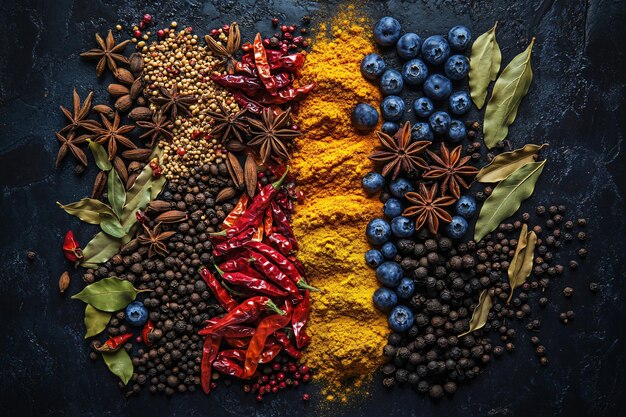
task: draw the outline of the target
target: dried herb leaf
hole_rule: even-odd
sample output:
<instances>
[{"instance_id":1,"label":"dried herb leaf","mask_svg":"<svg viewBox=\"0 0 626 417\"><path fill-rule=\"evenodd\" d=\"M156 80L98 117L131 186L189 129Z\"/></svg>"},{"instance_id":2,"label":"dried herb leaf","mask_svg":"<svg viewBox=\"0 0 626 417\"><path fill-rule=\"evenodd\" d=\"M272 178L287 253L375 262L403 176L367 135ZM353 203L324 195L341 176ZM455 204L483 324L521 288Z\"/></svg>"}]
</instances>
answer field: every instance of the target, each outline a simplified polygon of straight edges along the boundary
<instances>
[{"instance_id":1,"label":"dried herb leaf","mask_svg":"<svg viewBox=\"0 0 626 417\"><path fill-rule=\"evenodd\" d=\"M534 160L534 155L548 144L537 145L533 144L527 144L522 148L509 152L505 152L495 157L491 163L483 167L476 176L477 181L485 183L492 183L502 181L515 171L525 165L525 164Z\"/></svg>"},{"instance_id":2,"label":"dried herb leaf","mask_svg":"<svg viewBox=\"0 0 626 417\"><path fill-rule=\"evenodd\" d=\"M253 154L248 154L246 158L245 165L244 175L247 194L251 197L254 197L256 191L257 181L257 163L255 158Z\"/></svg>"},{"instance_id":3,"label":"dried herb leaf","mask_svg":"<svg viewBox=\"0 0 626 417\"><path fill-rule=\"evenodd\" d=\"M80 266L87 268L95 268L99 264L105 262L118 252L122 246L130 241L135 228L131 227L126 236L120 239L110 236L103 232L96 234L83 250L83 260Z\"/></svg>"},{"instance_id":4,"label":"dried herb leaf","mask_svg":"<svg viewBox=\"0 0 626 417\"><path fill-rule=\"evenodd\" d=\"M508 131L508 127L514 122L521 101L528 91L532 80L532 70L530 60L531 54L535 39L533 38L526 50L518 55L509 63L495 83L492 95L486 108L484 123L484 142L488 148L492 148L499 142L506 138Z\"/></svg>"},{"instance_id":5,"label":"dried herb leaf","mask_svg":"<svg viewBox=\"0 0 626 417\"><path fill-rule=\"evenodd\" d=\"M57 202L57 205L63 209L69 214L77 217L83 221L92 224L100 224L101 216L103 214L115 217L115 214L111 208L101 201L89 198L85 198L77 202L66 205Z\"/></svg>"},{"instance_id":6,"label":"dried herb leaf","mask_svg":"<svg viewBox=\"0 0 626 417\"><path fill-rule=\"evenodd\" d=\"M80 292L71 297L73 299L78 299L86 303L91 305L99 310L107 312L115 312L124 308L131 302L134 301L137 295L140 291L136 289L129 281L123 280L116 277L108 277L87 286Z\"/></svg>"},{"instance_id":7,"label":"dried herb leaf","mask_svg":"<svg viewBox=\"0 0 626 417\"><path fill-rule=\"evenodd\" d=\"M479 302L474 311L470 320L469 326L469 330L463 333L458 336L459 338L469 333L484 327L487 321L489 313L492 307L493 303L492 297L489 294L488 289L484 289L481 293L479 298Z\"/></svg>"},{"instance_id":8,"label":"dried herb leaf","mask_svg":"<svg viewBox=\"0 0 626 417\"><path fill-rule=\"evenodd\" d=\"M103 171L108 171L112 169L112 165L107 152L102 145L89 139L88 140L88 145L94 157L95 162L98 167Z\"/></svg>"},{"instance_id":9,"label":"dried herb leaf","mask_svg":"<svg viewBox=\"0 0 626 417\"><path fill-rule=\"evenodd\" d=\"M108 177L108 198L111 208L117 217L117 218L121 218L123 209L126 202L126 191L123 183L116 170L110 170Z\"/></svg>"},{"instance_id":10,"label":"dried herb leaf","mask_svg":"<svg viewBox=\"0 0 626 417\"><path fill-rule=\"evenodd\" d=\"M508 304L512 298L515 288L523 285L526 280L532 271L533 265L534 251L537 241L537 237L534 231L528 232L526 223L524 224L520 233L516 250L512 261L509 267L508 272L509 279L511 290L507 303Z\"/></svg>"},{"instance_id":11,"label":"dried herb leaf","mask_svg":"<svg viewBox=\"0 0 626 417\"><path fill-rule=\"evenodd\" d=\"M119 221L116 217L107 216L103 216L101 220L100 226L103 232L113 237L120 238L124 237L126 234L126 230L122 226Z\"/></svg>"},{"instance_id":12,"label":"dried herb leaf","mask_svg":"<svg viewBox=\"0 0 626 417\"><path fill-rule=\"evenodd\" d=\"M132 376L134 369L131 359L127 352L123 348L113 352L102 353L103 358L110 371L115 375L118 376L125 385L128 383Z\"/></svg>"},{"instance_id":13,"label":"dried herb leaf","mask_svg":"<svg viewBox=\"0 0 626 417\"><path fill-rule=\"evenodd\" d=\"M104 331L113 313L100 311L89 304L87 304L85 310L85 316L84 321L86 329L85 339L99 334Z\"/></svg>"},{"instance_id":14,"label":"dried herb leaf","mask_svg":"<svg viewBox=\"0 0 626 417\"><path fill-rule=\"evenodd\" d=\"M66 270L60 277L58 284L60 293L62 294L66 291L69 286L70 282L70 278L69 274Z\"/></svg>"},{"instance_id":15,"label":"dried herb leaf","mask_svg":"<svg viewBox=\"0 0 626 417\"><path fill-rule=\"evenodd\" d=\"M491 81L495 81L501 65L501 52L496 39L496 33L497 21L491 29L477 38L473 44L471 52L469 78L470 94L477 108L481 109L484 104L487 94L487 89Z\"/></svg>"},{"instance_id":16,"label":"dried herb leaf","mask_svg":"<svg viewBox=\"0 0 626 417\"><path fill-rule=\"evenodd\" d=\"M495 229L499 225L501 221L514 214L518 209L522 201L529 197L533 193L535 185L545 165L546 160L539 162L532 162L528 163L513 173L495 187L492 193L482 206L475 228L474 239L478 243L484 236Z\"/></svg>"}]
</instances>

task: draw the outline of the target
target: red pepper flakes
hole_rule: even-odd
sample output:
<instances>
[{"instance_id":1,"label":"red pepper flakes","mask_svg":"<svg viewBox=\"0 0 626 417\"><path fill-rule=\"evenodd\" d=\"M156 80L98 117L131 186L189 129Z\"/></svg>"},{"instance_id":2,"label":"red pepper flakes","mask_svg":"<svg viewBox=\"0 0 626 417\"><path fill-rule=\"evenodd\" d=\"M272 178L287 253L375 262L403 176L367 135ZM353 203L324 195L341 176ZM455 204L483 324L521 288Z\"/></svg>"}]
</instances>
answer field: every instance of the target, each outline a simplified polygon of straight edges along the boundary
<instances>
[{"instance_id":1,"label":"red pepper flakes","mask_svg":"<svg viewBox=\"0 0 626 417\"><path fill-rule=\"evenodd\" d=\"M83 255L82 251L80 247L74 238L73 232L71 230L66 233L63 246L63 251L66 258L70 261L74 262L79 261L83 259Z\"/></svg>"}]
</instances>

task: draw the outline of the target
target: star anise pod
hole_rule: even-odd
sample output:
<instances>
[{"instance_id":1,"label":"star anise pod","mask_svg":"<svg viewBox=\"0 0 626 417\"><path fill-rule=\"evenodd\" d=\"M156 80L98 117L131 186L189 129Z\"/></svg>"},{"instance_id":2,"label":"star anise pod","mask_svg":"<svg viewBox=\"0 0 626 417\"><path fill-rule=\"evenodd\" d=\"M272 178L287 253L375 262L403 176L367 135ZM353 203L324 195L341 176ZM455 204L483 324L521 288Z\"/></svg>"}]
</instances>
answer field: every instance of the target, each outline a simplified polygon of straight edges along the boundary
<instances>
[{"instance_id":1,"label":"star anise pod","mask_svg":"<svg viewBox=\"0 0 626 417\"><path fill-rule=\"evenodd\" d=\"M55 132L56 137L61 144L57 157L56 162L56 167L58 168L61 162L67 154L68 150L84 165L86 166L88 163L86 155L77 145L81 144L86 142L90 135L75 136L75 132L70 132L66 137L57 132Z\"/></svg>"},{"instance_id":2,"label":"star anise pod","mask_svg":"<svg viewBox=\"0 0 626 417\"><path fill-rule=\"evenodd\" d=\"M376 162L385 162L381 175L385 176L393 170L392 179L396 179L401 172L408 172L417 170L419 168L424 169L428 169L428 163L418 155L423 154L426 149L431 143L427 141L417 141L411 142L411 127L408 120L404 125L393 137L383 132L376 132L384 150L378 151L369 156L369 159Z\"/></svg>"},{"instance_id":3,"label":"star anise pod","mask_svg":"<svg viewBox=\"0 0 626 417\"><path fill-rule=\"evenodd\" d=\"M118 142L128 148L135 149L138 147L128 138L125 135L134 129L135 125L124 125L120 126L120 117L118 112L116 112L113 121L108 120L104 115L101 115L102 127L97 130L97 135L95 141L101 144L108 143L108 149L109 159L112 160L116 155L118 147Z\"/></svg>"},{"instance_id":4,"label":"star anise pod","mask_svg":"<svg viewBox=\"0 0 626 417\"><path fill-rule=\"evenodd\" d=\"M117 62L128 64L129 62L128 58L121 54L130 41L126 40L116 45L111 29L109 30L105 42L100 35L96 33L95 37L100 49L95 48L80 54L83 57L95 59L99 59L96 68L97 76L101 76L104 72L106 65L115 74L117 71Z\"/></svg>"},{"instance_id":5,"label":"star anise pod","mask_svg":"<svg viewBox=\"0 0 626 417\"><path fill-rule=\"evenodd\" d=\"M98 123L92 120L88 120L87 118L91 110L93 92L90 92L81 105L81 100L75 88L73 89L73 113L69 111L66 107L60 105L60 108L70 123L59 131L62 133L69 130L74 131L81 127L94 132L98 127Z\"/></svg>"},{"instance_id":6,"label":"star anise pod","mask_svg":"<svg viewBox=\"0 0 626 417\"><path fill-rule=\"evenodd\" d=\"M156 254L166 257L168 253L167 247L164 242L177 232L173 231L161 232L161 222L155 226L153 230L150 230L147 226L143 225L145 233L137 237L138 242L143 245L149 245L148 256L150 258Z\"/></svg>"},{"instance_id":7,"label":"star anise pod","mask_svg":"<svg viewBox=\"0 0 626 417\"><path fill-rule=\"evenodd\" d=\"M449 223L452 219L449 213L443 207L449 206L455 203L456 199L449 196L441 196L437 197L437 183L433 184L429 190L424 183L420 181L419 188L419 193L413 192L407 192L404 197L414 205L406 208L402 214L407 217L417 217L415 227L417 231L426 225L432 234L436 234L439 226L440 221Z\"/></svg>"},{"instance_id":8,"label":"star anise pod","mask_svg":"<svg viewBox=\"0 0 626 417\"><path fill-rule=\"evenodd\" d=\"M150 138L149 147L153 147L156 142L161 139L170 140L174 137L171 131L171 125L167 117L160 113L156 113L152 115L152 121L136 121L137 125L148 130L139 137L142 139Z\"/></svg>"},{"instance_id":9,"label":"star anise pod","mask_svg":"<svg viewBox=\"0 0 626 417\"><path fill-rule=\"evenodd\" d=\"M230 26L227 42L225 47L209 35L205 35L205 40L208 46L215 55L220 58L228 74L233 74L234 72L235 65L237 61L234 55L239 49L241 39L240 36L240 31L237 23L233 22Z\"/></svg>"},{"instance_id":10,"label":"star anise pod","mask_svg":"<svg viewBox=\"0 0 626 417\"><path fill-rule=\"evenodd\" d=\"M250 127L250 131L252 138L247 145L259 147L259 151L263 165L272 158L280 160L285 160L290 158L288 149L284 142L295 138L301 135L301 132L284 127L288 124L290 117L290 110L285 111L274 117L273 110L264 107L261 120L251 118L247 118Z\"/></svg>"},{"instance_id":11,"label":"star anise pod","mask_svg":"<svg viewBox=\"0 0 626 417\"><path fill-rule=\"evenodd\" d=\"M236 113L231 113L229 109L220 102L218 102L221 112L217 112L207 111L207 113L213 120L213 126L210 132L211 136L215 138L219 137L220 143L226 143L231 137L239 142L243 142L243 138L246 136L248 129L246 122L242 116L248 111L244 108Z\"/></svg>"},{"instance_id":12,"label":"star anise pod","mask_svg":"<svg viewBox=\"0 0 626 417\"><path fill-rule=\"evenodd\" d=\"M478 173L478 169L466 164L471 160L470 156L461 157L462 146L458 146L451 151L442 143L440 149L441 157L429 150L428 153L436 165L432 165L429 170L423 174L423 178L438 180L441 185L441 193L446 194L448 190L456 199L460 198L460 187L469 188L469 184L461 177L466 176L474 176Z\"/></svg>"},{"instance_id":13,"label":"star anise pod","mask_svg":"<svg viewBox=\"0 0 626 417\"><path fill-rule=\"evenodd\" d=\"M159 87L162 97L154 97L150 99L152 103L160 107L162 114L170 113L170 120L174 122L179 112L185 115L191 115L189 107L197 102L197 97L190 95L180 94L178 88L175 84L171 91L163 87Z\"/></svg>"}]
</instances>

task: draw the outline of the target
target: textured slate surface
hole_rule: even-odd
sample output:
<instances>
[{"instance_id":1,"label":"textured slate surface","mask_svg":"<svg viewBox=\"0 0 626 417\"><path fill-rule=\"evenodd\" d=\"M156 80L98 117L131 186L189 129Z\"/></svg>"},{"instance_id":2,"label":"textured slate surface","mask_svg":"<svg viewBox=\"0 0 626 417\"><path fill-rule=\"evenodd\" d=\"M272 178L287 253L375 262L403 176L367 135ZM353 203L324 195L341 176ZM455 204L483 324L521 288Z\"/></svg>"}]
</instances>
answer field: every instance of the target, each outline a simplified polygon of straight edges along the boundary
<instances>
[{"instance_id":1,"label":"textured slate surface","mask_svg":"<svg viewBox=\"0 0 626 417\"><path fill-rule=\"evenodd\" d=\"M371 396L347 407L334 407L330 415L509 416L552 415L597 417L624 415L617 402L626 391L623 375L625 327L624 200L626 173L622 150L626 120L625 33L622 26L626 15L625 2L602 0L471 1L420 1L367 2L363 9L376 18L388 13L397 16L405 28L423 35L442 33L455 24L466 24L478 35L500 20L498 37L506 63L534 36L538 37L533 60L535 79L509 136L514 145L547 141L551 145L546 154L550 160L530 204L564 202L572 212L590 217L590 255L580 270L564 279L578 290L570 302L558 294L564 283L558 283L547 292L555 302L539 315L544 325L540 334L549 351L550 367L541 370L523 334L515 353L491 365L471 386L462 388L452 399L434 404L404 388L388 394L376 382ZM204 1L2 0L0 59L0 211L1 215L0 252L0 416L201 416L320 414L314 402L302 404L296 391L256 406L252 397L222 386L208 399L199 393L167 399L144 394L139 398L124 401L101 361L92 365L87 358L87 345L82 339L82 304L59 296L55 282L66 266L59 249L63 232L70 226L84 243L93 232L55 209L54 201L72 202L89 192L93 171L77 176L70 162L57 171L53 165L58 146L52 133L63 124L57 104L69 105L73 85L82 94L94 88L98 99L105 99L104 83L95 81L93 64L79 60L78 53L92 47L94 31L102 32L119 21L127 23L150 11L161 23L173 19L201 30L236 19L245 27L268 30L268 17L279 16L294 20L309 12L321 18L334 15L338 2L272 1ZM578 318L565 328L557 321L558 312L574 308ZM601 282L601 292L593 297L587 289L589 280ZM77 292L82 285L76 272L69 293ZM39 254L33 263L26 262L27 249Z\"/></svg>"}]
</instances>

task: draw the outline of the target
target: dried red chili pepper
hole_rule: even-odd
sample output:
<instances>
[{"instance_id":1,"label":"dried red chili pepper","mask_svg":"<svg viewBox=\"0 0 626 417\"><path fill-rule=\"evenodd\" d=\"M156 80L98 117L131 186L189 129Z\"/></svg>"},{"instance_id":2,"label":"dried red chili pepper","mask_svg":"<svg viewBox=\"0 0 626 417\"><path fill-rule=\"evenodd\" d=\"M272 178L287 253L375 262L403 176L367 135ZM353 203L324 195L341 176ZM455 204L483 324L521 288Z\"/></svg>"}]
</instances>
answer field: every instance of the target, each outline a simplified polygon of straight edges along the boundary
<instances>
[{"instance_id":1,"label":"dried red chili pepper","mask_svg":"<svg viewBox=\"0 0 626 417\"><path fill-rule=\"evenodd\" d=\"M213 363L213 368L217 371L223 374L228 375L235 377L244 379L244 372L242 367L233 360L219 355Z\"/></svg>"},{"instance_id":2,"label":"dried red chili pepper","mask_svg":"<svg viewBox=\"0 0 626 417\"><path fill-rule=\"evenodd\" d=\"M230 311L234 309L238 306L237 302L233 299L223 286L222 286L214 275L205 267L200 267L199 273L211 290L221 306L227 311Z\"/></svg>"},{"instance_id":3,"label":"dried red chili pepper","mask_svg":"<svg viewBox=\"0 0 626 417\"><path fill-rule=\"evenodd\" d=\"M148 320L144 326L142 330L142 340L145 345L149 347L153 346L151 340L150 342L149 335L155 330L155 326L154 323L150 320Z\"/></svg>"},{"instance_id":4,"label":"dried red chili pepper","mask_svg":"<svg viewBox=\"0 0 626 417\"><path fill-rule=\"evenodd\" d=\"M248 195L244 193L240 198L235 206L224 220L221 226L222 230L230 227L235 224L237 220L245 211L248 205L250 199Z\"/></svg>"},{"instance_id":5,"label":"dried red chili pepper","mask_svg":"<svg viewBox=\"0 0 626 417\"><path fill-rule=\"evenodd\" d=\"M264 364L269 363L273 360L275 359L278 354L283 348L284 347L279 344L273 343L275 344L272 344L268 347L264 349L260 356L259 360L259 364Z\"/></svg>"},{"instance_id":6,"label":"dried red chili pepper","mask_svg":"<svg viewBox=\"0 0 626 417\"><path fill-rule=\"evenodd\" d=\"M241 338L252 337L256 331L253 327L238 325L231 325L223 329L222 333L224 337L235 338ZM206 321L206 325L213 325L218 324L219 318L215 318Z\"/></svg>"},{"instance_id":7,"label":"dried red chili pepper","mask_svg":"<svg viewBox=\"0 0 626 417\"><path fill-rule=\"evenodd\" d=\"M80 247L74 238L73 232L71 230L66 233L64 240L63 247L63 251L66 258L70 261L74 262L79 261L83 259L83 255L82 251Z\"/></svg>"},{"instance_id":8,"label":"dried red chili pepper","mask_svg":"<svg viewBox=\"0 0 626 417\"><path fill-rule=\"evenodd\" d=\"M228 238L228 240L219 244L214 247L213 254L215 256L221 256L231 251L241 247L247 242L251 240L254 236L256 232L254 228L248 228L237 235L232 237Z\"/></svg>"},{"instance_id":9,"label":"dried red chili pepper","mask_svg":"<svg viewBox=\"0 0 626 417\"><path fill-rule=\"evenodd\" d=\"M236 272L246 268L250 269L250 262L247 258L243 257L239 257L237 258L228 260L218 265L219 269L223 271L232 272ZM248 272L243 272L246 273Z\"/></svg>"},{"instance_id":10,"label":"dried red chili pepper","mask_svg":"<svg viewBox=\"0 0 626 417\"><path fill-rule=\"evenodd\" d=\"M286 353L296 359L299 359L302 355L300 351L294 347L286 333L282 329L273 333L276 339L284 349Z\"/></svg>"},{"instance_id":11,"label":"dried red chili pepper","mask_svg":"<svg viewBox=\"0 0 626 417\"><path fill-rule=\"evenodd\" d=\"M310 314L310 292L306 290L303 299L294 307L292 315L292 326L295 342L296 340L296 346L301 350L305 345L304 329L308 321Z\"/></svg>"},{"instance_id":12,"label":"dried red chili pepper","mask_svg":"<svg viewBox=\"0 0 626 417\"><path fill-rule=\"evenodd\" d=\"M246 70L250 75L212 75L210 78L218 84L228 88L240 90L250 97L266 91L265 85L259 80L257 71ZM273 76L277 88L284 88L292 84L293 78L287 73L280 73Z\"/></svg>"},{"instance_id":13,"label":"dried red chili pepper","mask_svg":"<svg viewBox=\"0 0 626 417\"><path fill-rule=\"evenodd\" d=\"M285 55L273 60L270 64L270 70L283 70L291 72L295 72L302 68L304 64L305 60L305 56L301 53L295 53L297 54Z\"/></svg>"},{"instance_id":14,"label":"dried red chili pepper","mask_svg":"<svg viewBox=\"0 0 626 417\"><path fill-rule=\"evenodd\" d=\"M268 236L272 234L273 228L273 221L272 210L271 206L268 206L265 210L263 225L264 227L264 232L266 236Z\"/></svg>"},{"instance_id":15,"label":"dried red chili pepper","mask_svg":"<svg viewBox=\"0 0 626 417\"><path fill-rule=\"evenodd\" d=\"M234 324L238 324L247 322L254 321L259 317L262 312L268 310L273 311L279 315L285 315L286 313L275 305L269 297L261 296L255 296L244 301L238 306L223 317L217 321L217 323L208 325L203 329L199 331L199 335L204 335L214 333L222 333L225 328Z\"/></svg>"},{"instance_id":16,"label":"dried red chili pepper","mask_svg":"<svg viewBox=\"0 0 626 417\"><path fill-rule=\"evenodd\" d=\"M242 362L245 360L245 350L239 349L228 349L220 351L219 356L225 358L233 359Z\"/></svg>"},{"instance_id":17,"label":"dried red chili pepper","mask_svg":"<svg viewBox=\"0 0 626 417\"><path fill-rule=\"evenodd\" d=\"M287 255L294 252L294 248L289 240L283 236L277 233L272 234L267 237L269 241L274 244L277 250L284 255Z\"/></svg>"},{"instance_id":18,"label":"dried red chili pepper","mask_svg":"<svg viewBox=\"0 0 626 417\"><path fill-rule=\"evenodd\" d=\"M269 95L277 95L276 80L271 76L270 67L268 63L265 48L263 45L260 33L257 33L253 43L253 47L255 63L258 74L266 89Z\"/></svg>"},{"instance_id":19,"label":"dried red chili pepper","mask_svg":"<svg viewBox=\"0 0 626 417\"><path fill-rule=\"evenodd\" d=\"M297 299L301 299L302 296L297 286L294 282L275 265L264 256L256 252L250 251L250 255L254 260L254 264L257 269L263 273L266 278L279 285L279 286Z\"/></svg>"},{"instance_id":20,"label":"dried red chili pepper","mask_svg":"<svg viewBox=\"0 0 626 417\"><path fill-rule=\"evenodd\" d=\"M297 270L300 274L300 275L304 275L305 274L305 270L304 266L300 260L298 259L293 255L288 255L287 258Z\"/></svg>"},{"instance_id":21,"label":"dried red chili pepper","mask_svg":"<svg viewBox=\"0 0 626 417\"><path fill-rule=\"evenodd\" d=\"M133 333L125 333L108 339L105 343L100 346L95 347L96 350L100 352L113 352L119 350L123 345L128 340L133 337Z\"/></svg>"},{"instance_id":22,"label":"dried red chili pepper","mask_svg":"<svg viewBox=\"0 0 626 417\"><path fill-rule=\"evenodd\" d=\"M263 279L247 275L240 272L225 272L218 269L218 273L221 275L223 280L231 284L236 286L254 290L259 293L272 297L277 297L281 298L287 296L287 292L284 291L271 284Z\"/></svg>"},{"instance_id":23,"label":"dried red chili pepper","mask_svg":"<svg viewBox=\"0 0 626 417\"><path fill-rule=\"evenodd\" d=\"M228 337L224 336L224 341L229 345L235 348L246 348L249 344L251 337L243 338L238 338Z\"/></svg>"},{"instance_id":24,"label":"dried red chili pepper","mask_svg":"<svg viewBox=\"0 0 626 417\"><path fill-rule=\"evenodd\" d=\"M257 241L259 242L263 240L264 231L264 227L263 224L261 224L256 228L254 229L254 233L251 239L253 241Z\"/></svg>"},{"instance_id":25,"label":"dried red chili pepper","mask_svg":"<svg viewBox=\"0 0 626 417\"><path fill-rule=\"evenodd\" d=\"M233 92L233 97L238 104L252 113L257 114L261 114L263 110L264 106L251 99L247 97L240 91Z\"/></svg>"},{"instance_id":26,"label":"dried red chili pepper","mask_svg":"<svg viewBox=\"0 0 626 417\"><path fill-rule=\"evenodd\" d=\"M316 84L312 83L313 84L306 85L302 87L285 87L281 89L274 95L265 94L257 98L257 102L261 105L279 105L284 104L290 101L296 100L302 100L314 89Z\"/></svg>"},{"instance_id":27,"label":"dried red chili pepper","mask_svg":"<svg viewBox=\"0 0 626 417\"><path fill-rule=\"evenodd\" d=\"M212 365L217 357L221 340L221 336L218 334L210 334L205 337L203 344L203 349L201 361L201 383L203 391L207 394L210 392L211 374Z\"/></svg>"},{"instance_id":28,"label":"dried red chili pepper","mask_svg":"<svg viewBox=\"0 0 626 417\"><path fill-rule=\"evenodd\" d=\"M283 236L290 242L295 251L299 250L299 246L289 220L286 215L280 207L277 201L273 201L271 204L272 214L274 222L273 227Z\"/></svg>"}]
</instances>

